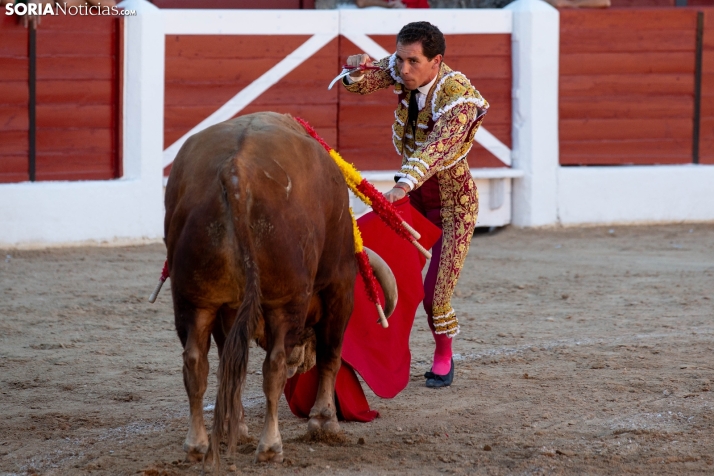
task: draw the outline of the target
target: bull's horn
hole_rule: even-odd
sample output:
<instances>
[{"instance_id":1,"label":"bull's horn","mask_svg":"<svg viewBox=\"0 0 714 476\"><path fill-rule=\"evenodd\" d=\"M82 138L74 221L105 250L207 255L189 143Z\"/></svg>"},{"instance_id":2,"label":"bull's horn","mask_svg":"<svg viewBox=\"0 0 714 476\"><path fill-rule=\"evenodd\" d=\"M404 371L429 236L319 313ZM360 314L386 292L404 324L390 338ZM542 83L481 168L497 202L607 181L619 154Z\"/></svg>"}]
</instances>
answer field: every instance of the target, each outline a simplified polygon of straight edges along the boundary
<instances>
[{"instance_id":1,"label":"bull's horn","mask_svg":"<svg viewBox=\"0 0 714 476\"><path fill-rule=\"evenodd\" d=\"M373 272L383 291L385 298L385 304L384 312L387 318L392 314L397 304L398 294L396 280L391 270L387 264L378 254L366 247L364 249L367 254Z\"/></svg>"}]
</instances>

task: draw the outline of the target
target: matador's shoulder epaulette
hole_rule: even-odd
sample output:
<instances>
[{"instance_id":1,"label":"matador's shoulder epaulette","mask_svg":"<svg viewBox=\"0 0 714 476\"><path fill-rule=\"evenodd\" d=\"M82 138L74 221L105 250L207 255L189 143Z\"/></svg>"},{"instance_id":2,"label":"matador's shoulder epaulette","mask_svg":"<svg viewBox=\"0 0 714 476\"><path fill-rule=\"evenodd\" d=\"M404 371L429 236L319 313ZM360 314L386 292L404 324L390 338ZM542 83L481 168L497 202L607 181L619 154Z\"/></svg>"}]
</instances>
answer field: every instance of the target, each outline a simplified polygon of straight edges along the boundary
<instances>
[{"instance_id":1,"label":"matador's shoulder epaulette","mask_svg":"<svg viewBox=\"0 0 714 476\"><path fill-rule=\"evenodd\" d=\"M466 76L459 72L450 70L445 64L444 67L443 75L437 84L433 94L431 107L432 113L432 118L435 122L445 113L457 105L465 103L474 103L479 110L479 113L489 107L488 103L472 85Z\"/></svg>"}]
</instances>

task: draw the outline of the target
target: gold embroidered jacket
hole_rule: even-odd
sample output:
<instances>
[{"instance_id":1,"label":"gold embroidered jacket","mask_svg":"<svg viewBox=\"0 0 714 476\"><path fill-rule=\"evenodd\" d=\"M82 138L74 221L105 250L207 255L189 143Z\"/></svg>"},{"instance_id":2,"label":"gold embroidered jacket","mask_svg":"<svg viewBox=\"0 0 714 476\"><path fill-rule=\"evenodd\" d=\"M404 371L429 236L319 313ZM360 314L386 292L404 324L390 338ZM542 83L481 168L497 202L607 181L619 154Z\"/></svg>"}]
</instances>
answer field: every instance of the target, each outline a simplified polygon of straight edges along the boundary
<instances>
[{"instance_id":1,"label":"gold embroidered jacket","mask_svg":"<svg viewBox=\"0 0 714 476\"><path fill-rule=\"evenodd\" d=\"M393 142L398 154L402 155L402 164L397 177L406 179L412 189L417 188L437 172L450 168L466 157L472 146L473 139L489 106L487 102L464 75L459 72L451 70L446 64L442 63L437 79L427 95L425 106L418 114L416 135L407 130L408 107L411 91L405 89L396 64L396 53L375 63L382 69L367 71L363 80L347 85L342 83L348 91L365 94L394 85L394 91L399 97L393 128Z\"/></svg>"}]
</instances>

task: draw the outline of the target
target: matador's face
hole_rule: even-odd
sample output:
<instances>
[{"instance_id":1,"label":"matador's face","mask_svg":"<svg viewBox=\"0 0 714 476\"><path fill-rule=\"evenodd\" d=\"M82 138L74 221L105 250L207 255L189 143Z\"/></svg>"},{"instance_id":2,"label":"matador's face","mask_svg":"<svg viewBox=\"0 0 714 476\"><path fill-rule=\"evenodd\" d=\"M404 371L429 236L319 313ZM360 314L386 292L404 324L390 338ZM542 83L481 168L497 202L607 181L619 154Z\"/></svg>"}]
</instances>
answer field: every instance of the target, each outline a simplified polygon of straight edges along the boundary
<instances>
[{"instance_id":1,"label":"matador's face","mask_svg":"<svg viewBox=\"0 0 714 476\"><path fill-rule=\"evenodd\" d=\"M400 71L400 75L407 89L413 90L429 83L438 73L442 58L442 55L437 55L430 60L423 54L423 50L421 42L414 43L405 45L397 42L396 61L397 67Z\"/></svg>"}]
</instances>

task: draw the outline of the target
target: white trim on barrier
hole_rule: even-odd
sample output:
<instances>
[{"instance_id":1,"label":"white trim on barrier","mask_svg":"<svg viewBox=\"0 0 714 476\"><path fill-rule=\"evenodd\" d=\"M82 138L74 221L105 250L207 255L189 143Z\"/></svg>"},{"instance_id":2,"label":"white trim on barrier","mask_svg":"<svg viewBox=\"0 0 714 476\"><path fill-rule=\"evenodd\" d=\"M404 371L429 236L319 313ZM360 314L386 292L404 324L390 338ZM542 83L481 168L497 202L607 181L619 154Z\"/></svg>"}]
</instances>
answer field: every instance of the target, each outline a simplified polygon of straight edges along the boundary
<instances>
[{"instance_id":1,"label":"white trim on barrier","mask_svg":"<svg viewBox=\"0 0 714 476\"><path fill-rule=\"evenodd\" d=\"M165 34L170 35L293 35L338 34L339 22L338 12L329 10L316 11L304 10L234 10L186 9L166 9L162 10L165 20Z\"/></svg>"},{"instance_id":2,"label":"white trim on barrier","mask_svg":"<svg viewBox=\"0 0 714 476\"><path fill-rule=\"evenodd\" d=\"M259 96L331 41L337 35L329 34L316 34L287 56L272 68L242 90L212 114L194 127L166 149L163 153L163 166L166 167L172 163L181 147L190 136L211 126L229 119L234 116Z\"/></svg>"},{"instance_id":3,"label":"white trim on barrier","mask_svg":"<svg viewBox=\"0 0 714 476\"><path fill-rule=\"evenodd\" d=\"M428 21L437 26L445 34L510 34L512 30L512 11L500 9L403 9L386 11L374 9L366 10L340 10L340 33L344 35L359 33L370 35L394 35L398 33L402 26L408 23L418 21Z\"/></svg>"}]
</instances>

